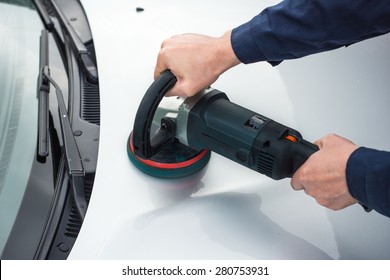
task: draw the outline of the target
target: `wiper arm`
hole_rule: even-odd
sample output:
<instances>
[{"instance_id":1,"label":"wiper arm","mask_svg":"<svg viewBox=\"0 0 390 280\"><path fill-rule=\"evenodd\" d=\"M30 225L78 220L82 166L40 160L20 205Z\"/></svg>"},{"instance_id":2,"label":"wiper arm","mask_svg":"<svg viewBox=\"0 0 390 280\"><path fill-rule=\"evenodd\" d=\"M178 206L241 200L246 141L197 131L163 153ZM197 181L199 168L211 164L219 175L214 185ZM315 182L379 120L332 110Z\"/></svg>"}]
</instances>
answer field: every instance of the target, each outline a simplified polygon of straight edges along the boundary
<instances>
[{"instance_id":1,"label":"wiper arm","mask_svg":"<svg viewBox=\"0 0 390 280\"><path fill-rule=\"evenodd\" d=\"M54 28L54 24L44 6L41 2L40 0L35 0L33 1L42 20L46 29L50 31L52 31Z\"/></svg>"},{"instance_id":2,"label":"wiper arm","mask_svg":"<svg viewBox=\"0 0 390 280\"><path fill-rule=\"evenodd\" d=\"M98 74L96 65L92 58L90 53L81 39L65 15L62 10L55 1L51 1L51 2L59 17L63 24L63 26L70 38L77 52L82 65L87 74L89 81L96 84L98 81Z\"/></svg>"},{"instance_id":3,"label":"wiper arm","mask_svg":"<svg viewBox=\"0 0 390 280\"><path fill-rule=\"evenodd\" d=\"M77 210L82 221L84 219L87 207L84 190L85 186L84 181L84 169L75 138L71 126L62 92L59 86L50 75L50 72L48 64L48 30L42 30L40 42L40 71L38 81L39 112L38 129L38 156L45 157L49 154L48 147L48 124L49 108L48 104L50 88L51 83L55 88L60 118L60 124L67 170L69 175L73 194Z\"/></svg>"},{"instance_id":4,"label":"wiper arm","mask_svg":"<svg viewBox=\"0 0 390 280\"><path fill-rule=\"evenodd\" d=\"M90 82L96 84L98 81L98 74L97 67L94 61L91 56L92 56L79 36L59 6L55 1L50 1L55 10L59 18L63 22L63 27L69 36L72 43L77 53L81 63L85 71ZM34 0L34 3L40 15L45 27L48 31L53 32L56 42L59 47L61 55L63 58L65 57L63 51L64 47L60 39L60 36L56 30L54 22L51 19L45 7L40 0Z\"/></svg>"},{"instance_id":5,"label":"wiper arm","mask_svg":"<svg viewBox=\"0 0 390 280\"><path fill-rule=\"evenodd\" d=\"M70 123L62 92L58 85L50 75L49 68L47 65L43 70L42 78L53 85L55 88L58 104L59 113L60 117L60 123L63 141L64 151L66 162L68 174L70 176L72 189L77 210L78 210L81 220L84 219L87 207L87 203L85 198L84 187L85 187L84 180L84 169L75 138Z\"/></svg>"}]
</instances>

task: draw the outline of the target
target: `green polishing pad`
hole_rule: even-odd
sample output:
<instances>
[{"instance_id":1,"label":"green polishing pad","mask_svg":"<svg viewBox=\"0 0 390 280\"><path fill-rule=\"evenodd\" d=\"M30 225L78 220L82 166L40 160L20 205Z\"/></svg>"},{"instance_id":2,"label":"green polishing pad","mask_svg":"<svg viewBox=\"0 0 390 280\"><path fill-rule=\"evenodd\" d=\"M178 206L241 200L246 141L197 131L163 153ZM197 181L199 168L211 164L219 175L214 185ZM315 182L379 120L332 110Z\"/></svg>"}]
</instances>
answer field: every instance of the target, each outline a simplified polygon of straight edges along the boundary
<instances>
[{"instance_id":1,"label":"green polishing pad","mask_svg":"<svg viewBox=\"0 0 390 280\"><path fill-rule=\"evenodd\" d=\"M138 169L147 174L155 177L172 179L175 178L185 177L198 172L207 164L210 158L211 152L207 149L199 151L192 149L176 140L163 149L158 153L149 159L142 159L135 155L132 140L132 134L129 135L127 146L127 152L130 160Z\"/></svg>"}]
</instances>

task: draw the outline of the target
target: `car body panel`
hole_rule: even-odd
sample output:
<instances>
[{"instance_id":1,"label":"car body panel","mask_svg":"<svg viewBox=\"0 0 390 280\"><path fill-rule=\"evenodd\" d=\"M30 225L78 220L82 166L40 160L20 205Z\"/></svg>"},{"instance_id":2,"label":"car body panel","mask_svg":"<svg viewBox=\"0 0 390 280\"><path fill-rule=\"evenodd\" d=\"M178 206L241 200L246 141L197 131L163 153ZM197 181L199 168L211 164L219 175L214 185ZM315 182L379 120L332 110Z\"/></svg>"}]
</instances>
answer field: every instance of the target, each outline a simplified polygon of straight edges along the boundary
<instances>
[{"instance_id":1,"label":"car body panel","mask_svg":"<svg viewBox=\"0 0 390 280\"><path fill-rule=\"evenodd\" d=\"M105 1L82 0L95 42L101 98L101 122L99 152L96 177L87 215L69 259L390 259L390 220L376 212L367 213L357 204L340 211L335 212L318 205L311 197L291 189L289 180L274 181L213 153L210 162L202 172L184 179L166 180L151 177L142 173L130 163L126 150L126 144L138 106L148 86L152 83L155 62L162 41L173 35L191 32L219 36L225 31L249 20L265 7L278 1L181 1L177 0L157 1L132 1L118 0L109 4ZM384 129L389 125L390 83L388 76L390 62L388 48L390 37L386 35L344 48L292 61L286 61L276 68L266 63L240 65L222 75L213 87L225 92L232 101L300 131L308 141L313 141L333 131L361 145L390 150L390 130ZM137 7L143 7L143 11L137 12Z\"/></svg>"}]
</instances>

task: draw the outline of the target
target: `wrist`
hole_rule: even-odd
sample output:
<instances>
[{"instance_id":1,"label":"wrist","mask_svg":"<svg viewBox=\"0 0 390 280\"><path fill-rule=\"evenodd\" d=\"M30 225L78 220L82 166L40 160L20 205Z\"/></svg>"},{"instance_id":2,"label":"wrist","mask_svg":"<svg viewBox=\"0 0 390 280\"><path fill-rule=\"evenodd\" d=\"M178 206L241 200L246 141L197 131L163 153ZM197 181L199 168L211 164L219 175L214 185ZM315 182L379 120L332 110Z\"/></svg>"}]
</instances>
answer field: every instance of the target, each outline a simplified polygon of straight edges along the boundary
<instances>
[{"instance_id":1,"label":"wrist","mask_svg":"<svg viewBox=\"0 0 390 280\"><path fill-rule=\"evenodd\" d=\"M218 44L216 58L219 63L220 67L218 70L219 74L221 74L231 68L241 63L239 59L237 57L233 49L231 42L231 30L225 32L222 36L218 38Z\"/></svg>"}]
</instances>

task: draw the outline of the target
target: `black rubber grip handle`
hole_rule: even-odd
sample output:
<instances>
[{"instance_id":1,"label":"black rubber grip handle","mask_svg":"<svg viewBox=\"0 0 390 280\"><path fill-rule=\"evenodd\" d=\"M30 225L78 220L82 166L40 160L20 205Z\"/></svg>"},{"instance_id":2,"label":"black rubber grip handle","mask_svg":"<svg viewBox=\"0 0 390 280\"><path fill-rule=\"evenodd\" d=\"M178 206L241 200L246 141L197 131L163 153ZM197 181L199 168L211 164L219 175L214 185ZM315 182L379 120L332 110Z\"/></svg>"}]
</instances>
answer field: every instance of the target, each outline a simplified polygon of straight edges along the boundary
<instances>
[{"instance_id":1,"label":"black rubber grip handle","mask_svg":"<svg viewBox=\"0 0 390 280\"><path fill-rule=\"evenodd\" d=\"M310 156L319 150L318 146L314 144L303 139L300 139L299 141L295 143L291 143L292 149L291 159L292 161L292 166L293 166L291 174L290 173L288 177L292 177L295 172L299 169Z\"/></svg>"},{"instance_id":2,"label":"black rubber grip handle","mask_svg":"<svg viewBox=\"0 0 390 280\"><path fill-rule=\"evenodd\" d=\"M167 92L175 85L177 79L170 70L166 70L152 83L146 92L139 106L135 119L132 135L132 141L134 149L134 153L139 157L145 159L151 158L160 147L156 147L165 141L163 139L159 139L159 144L152 145L152 140L150 137L151 126L153 121L153 118L159 104ZM166 134L166 138L175 136Z\"/></svg>"}]
</instances>

